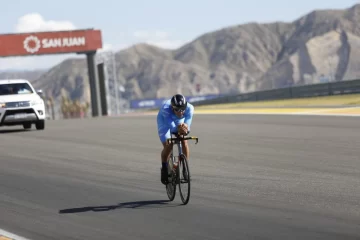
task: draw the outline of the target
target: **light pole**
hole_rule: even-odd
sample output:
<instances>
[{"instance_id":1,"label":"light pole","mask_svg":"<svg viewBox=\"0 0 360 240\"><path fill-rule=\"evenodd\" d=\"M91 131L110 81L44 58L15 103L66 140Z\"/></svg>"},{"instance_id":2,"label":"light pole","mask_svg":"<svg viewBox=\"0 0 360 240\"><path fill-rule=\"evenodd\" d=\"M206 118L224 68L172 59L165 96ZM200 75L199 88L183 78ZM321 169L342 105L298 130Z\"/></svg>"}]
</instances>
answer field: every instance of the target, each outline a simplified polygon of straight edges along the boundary
<instances>
[{"instance_id":1,"label":"light pole","mask_svg":"<svg viewBox=\"0 0 360 240\"><path fill-rule=\"evenodd\" d=\"M116 63L115 54L111 51L106 51L102 52L98 55L96 55L100 58L98 60L102 62L109 62L111 61L113 72L112 70L114 82L115 96L115 101L116 111L115 111L118 116L119 112L119 102L118 91L119 91L117 75L116 67ZM108 68L106 68L106 72L108 72ZM109 87L109 84L108 85Z\"/></svg>"},{"instance_id":2,"label":"light pole","mask_svg":"<svg viewBox=\"0 0 360 240\"><path fill-rule=\"evenodd\" d=\"M113 75L115 91L116 110L116 114L119 115L119 104L118 91L119 91L118 84L117 75L116 66L116 62L115 55L112 51L111 53L112 57L113 69Z\"/></svg>"}]
</instances>

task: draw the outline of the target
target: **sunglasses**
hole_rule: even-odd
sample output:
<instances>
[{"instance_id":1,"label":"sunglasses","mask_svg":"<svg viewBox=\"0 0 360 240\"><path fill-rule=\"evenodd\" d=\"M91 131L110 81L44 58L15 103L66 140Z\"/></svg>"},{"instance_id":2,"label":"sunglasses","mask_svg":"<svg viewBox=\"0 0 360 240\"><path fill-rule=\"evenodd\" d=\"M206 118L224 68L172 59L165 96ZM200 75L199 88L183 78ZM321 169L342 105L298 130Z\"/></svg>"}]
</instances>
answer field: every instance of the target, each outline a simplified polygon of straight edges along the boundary
<instances>
[{"instance_id":1,"label":"sunglasses","mask_svg":"<svg viewBox=\"0 0 360 240\"><path fill-rule=\"evenodd\" d=\"M184 112L185 110L178 108L174 108L173 106L173 110L176 112Z\"/></svg>"}]
</instances>

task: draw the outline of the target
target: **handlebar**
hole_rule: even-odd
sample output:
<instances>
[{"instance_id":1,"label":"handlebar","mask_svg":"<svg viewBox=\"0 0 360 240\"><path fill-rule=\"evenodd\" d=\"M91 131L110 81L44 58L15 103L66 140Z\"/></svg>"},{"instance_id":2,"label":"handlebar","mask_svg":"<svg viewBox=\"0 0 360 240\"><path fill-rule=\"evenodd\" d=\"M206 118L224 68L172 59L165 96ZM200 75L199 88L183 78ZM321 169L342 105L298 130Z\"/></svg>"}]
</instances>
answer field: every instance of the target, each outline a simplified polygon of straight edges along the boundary
<instances>
[{"instance_id":1,"label":"handlebar","mask_svg":"<svg viewBox=\"0 0 360 240\"><path fill-rule=\"evenodd\" d=\"M197 138L199 137L191 136L187 137L183 137L175 133L171 133L173 134L177 137L173 138L175 137L172 137L168 139L167 140L168 143L171 143L183 140L193 140L197 141L194 143L197 144L199 139Z\"/></svg>"}]
</instances>

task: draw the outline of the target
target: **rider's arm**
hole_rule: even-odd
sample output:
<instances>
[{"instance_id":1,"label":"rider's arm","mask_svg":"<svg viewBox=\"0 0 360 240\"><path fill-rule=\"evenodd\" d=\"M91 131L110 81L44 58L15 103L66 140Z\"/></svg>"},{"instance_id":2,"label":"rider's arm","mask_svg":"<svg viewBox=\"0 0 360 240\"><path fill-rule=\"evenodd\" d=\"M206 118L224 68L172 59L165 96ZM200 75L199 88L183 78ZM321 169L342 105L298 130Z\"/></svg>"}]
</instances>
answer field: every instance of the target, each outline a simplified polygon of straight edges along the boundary
<instances>
[{"instance_id":1,"label":"rider's arm","mask_svg":"<svg viewBox=\"0 0 360 240\"><path fill-rule=\"evenodd\" d=\"M177 127L175 123L171 117L171 114L167 111L164 109L162 110L162 114L167 124L170 129L171 132L177 132Z\"/></svg>"},{"instance_id":2,"label":"rider's arm","mask_svg":"<svg viewBox=\"0 0 360 240\"><path fill-rule=\"evenodd\" d=\"M185 117L184 115L185 118L184 123L187 124L188 128L188 131L190 131L190 127L192 122L194 110L194 107L191 105L189 105L189 107L185 113Z\"/></svg>"}]
</instances>

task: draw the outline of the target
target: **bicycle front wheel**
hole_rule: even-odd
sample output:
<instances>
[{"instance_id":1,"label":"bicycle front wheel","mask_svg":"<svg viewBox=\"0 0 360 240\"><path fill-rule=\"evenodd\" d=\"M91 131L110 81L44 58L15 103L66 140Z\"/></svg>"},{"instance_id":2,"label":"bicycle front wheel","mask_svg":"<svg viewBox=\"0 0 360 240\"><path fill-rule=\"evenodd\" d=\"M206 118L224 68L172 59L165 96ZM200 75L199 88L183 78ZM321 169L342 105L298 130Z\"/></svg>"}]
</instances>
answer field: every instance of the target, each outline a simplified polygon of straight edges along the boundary
<instances>
[{"instance_id":1,"label":"bicycle front wheel","mask_svg":"<svg viewBox=\"0 0 360 240\"><path fill-rule=\"evenodd\" d=\"M184 154L182 154L179 162L178 171L179 191L181 199L184 205L185 205L189 202L190 196L190 186L191 188L190 181L190 172L188 163L186 158Z\"/></svg>"}]
</instances>

